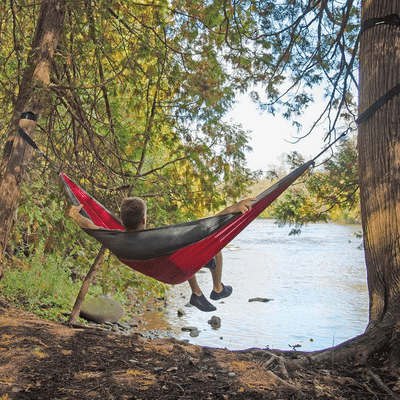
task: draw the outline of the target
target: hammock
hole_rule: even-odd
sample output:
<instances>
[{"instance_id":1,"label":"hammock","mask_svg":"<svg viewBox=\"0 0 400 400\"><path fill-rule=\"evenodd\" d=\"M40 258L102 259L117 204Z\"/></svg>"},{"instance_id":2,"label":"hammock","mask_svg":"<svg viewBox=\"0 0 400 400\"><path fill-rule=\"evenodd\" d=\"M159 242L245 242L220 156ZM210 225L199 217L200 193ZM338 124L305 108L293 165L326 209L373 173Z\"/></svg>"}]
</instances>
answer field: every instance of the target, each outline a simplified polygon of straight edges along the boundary
<instances>
[{"instance_id":1,"label":"hammock","mask_svg":"<svg viewBox=\"0 0 400 400\"><path fill-rule=\"evenodd\" d=\"M120 220L74 182L65 173L59 173L67 193L74 205L83 204L82 212L84 216L89 217L95 225L105 228L96 230L84 229L85 232L96 239L112 252L120 261L136 271L162 282L170 284L178 284L188 280L205 265L246 227L268 206L313 164L315 160L310 160L257 196L256 201L252 202L252 208L244 214L226 214L180 224L171 225L158 228L131 232L123 232L123 226Z\"/></svg>"}]
</instances>

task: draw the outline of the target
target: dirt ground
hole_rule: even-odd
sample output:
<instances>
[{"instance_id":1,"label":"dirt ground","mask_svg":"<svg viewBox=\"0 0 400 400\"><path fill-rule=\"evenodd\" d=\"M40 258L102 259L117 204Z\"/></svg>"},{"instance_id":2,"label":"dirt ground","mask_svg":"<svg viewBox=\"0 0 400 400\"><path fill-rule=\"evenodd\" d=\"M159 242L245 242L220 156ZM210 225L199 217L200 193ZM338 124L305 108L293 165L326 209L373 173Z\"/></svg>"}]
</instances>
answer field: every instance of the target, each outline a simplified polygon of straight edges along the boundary
<instances>
[{"instance_id":1,"label":"dirt ground","mask_svg":"<svg viewBox=\"0 0 400 400\"><path fill-rule=\"evenodd\" d=\"M82 400L91 399L213 399L327 399L394 399L398 378L383 368L375 368L371 375L366 375L364 367L345 363L315 366L287 371L282 365L284 361L294 357L307 357L306 353L285 352L257 349L250 349L243 351L232 351L195 346L175 339L146 340L139 334L127 336L102 331L91 328L75 328L39 319L33 315L25 313L6 303L0 299L0 400L17 399L78 399Z\"/></svg>"}]
</instances>

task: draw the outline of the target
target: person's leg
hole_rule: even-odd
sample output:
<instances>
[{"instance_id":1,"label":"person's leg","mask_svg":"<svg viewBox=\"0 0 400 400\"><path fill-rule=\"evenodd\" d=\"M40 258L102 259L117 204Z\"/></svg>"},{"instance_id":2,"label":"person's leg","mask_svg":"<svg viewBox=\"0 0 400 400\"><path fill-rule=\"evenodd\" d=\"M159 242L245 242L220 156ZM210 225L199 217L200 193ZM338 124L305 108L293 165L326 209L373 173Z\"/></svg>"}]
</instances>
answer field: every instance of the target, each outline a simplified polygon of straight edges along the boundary
<instances>
[{"instance_id":1,"label":"person's leg","mask_svg":"<svg viewBox=\"0 0 400 400\"><path fill-rule=\"evenodd\" d=\"M215 257L216 262L216 266L214 269L210 269L211 275L212 273L213 287L213 291L217 292L218 293L222 291L223 290L223 286L221 281L222 277L222 271L223 261L222 254L220 251Z\"/></svg>"},{"instance_id":2,"label":"person's leg","mask_svg":"<svg viewBox=\"0 0 400 400\"><path fill-rule=\"evenodd\" d=\"M194 306L198 308L199 310L207 312L214 311L216 310L216 307L207 300L203 294L198 284L197 279L195 275L193 275L188 281L191 288L192 293L191 296L189 303Z\"/></svg>"},{"instance_id":3,"label":"person's leg","mask_svg":"<svg viewBox=\"0 0 400 400\"><path fill-rule=\"evenodd\" d=\"M222 278L222 273L223 259L222 254L220 251L215 257L216 261L216 265L215 269L210 269L212 275L213 283L213 289L209 297L213 300L218 300L230 296L233 290L231 286L224 286L221 280Z\"/></svg>"},{"instance_id":4,"label":"person's leg","mask_svg":"<svg viewBox=\"0 0 400 400\"><path fill-rule=\"evenodd\" d=\"M189 284L191 289L192 293L194 293L198 296L200 296L202 295L202 291L198 284L196 277L196 275L193 275L188 281Z\"/></svg>"}]
</instances>

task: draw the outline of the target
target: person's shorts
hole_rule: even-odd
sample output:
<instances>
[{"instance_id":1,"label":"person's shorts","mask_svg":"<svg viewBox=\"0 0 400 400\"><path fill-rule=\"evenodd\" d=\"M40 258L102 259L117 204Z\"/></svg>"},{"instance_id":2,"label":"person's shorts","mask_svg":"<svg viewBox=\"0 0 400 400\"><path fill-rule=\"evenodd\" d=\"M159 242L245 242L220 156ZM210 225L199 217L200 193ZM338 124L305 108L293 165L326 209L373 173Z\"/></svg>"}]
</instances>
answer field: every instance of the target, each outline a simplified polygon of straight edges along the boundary
<instances>
[{"instance_id":1,"label":"person's shorts","mask_svg":"<svg viewBox=\"0 0 400 400\"><path fill-rule=\"evenodd\" d=\"M216 259L215 257L213 258L205 265L203 266L206 268L210 268L208 269L212 270L216 268Z\"/></svg>"}]
</instances>

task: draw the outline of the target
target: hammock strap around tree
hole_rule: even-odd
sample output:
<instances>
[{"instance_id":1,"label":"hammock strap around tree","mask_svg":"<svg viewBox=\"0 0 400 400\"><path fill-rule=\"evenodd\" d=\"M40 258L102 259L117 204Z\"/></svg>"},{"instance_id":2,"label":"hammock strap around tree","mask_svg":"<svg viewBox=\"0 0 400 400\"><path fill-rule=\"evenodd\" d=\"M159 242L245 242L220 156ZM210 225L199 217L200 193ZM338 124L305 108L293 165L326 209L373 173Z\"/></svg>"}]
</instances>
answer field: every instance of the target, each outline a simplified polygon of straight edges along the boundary
<instances>
[{"instance_id":1,"label":"hammock strap around tree","mask_svg":"<svg viewBox=\"0 0 400 400\"><path fill-rule=\"evenodd\" d=\"M355 121L359 125L367 120L378 110L395 97L400 94L400 84L398 84L389 90L364 111L363 111ZM362 23L360 31L361 36L366 30L382 25L389 25L394 26L400 28L400 18L398 14L392 14L382 17L370 18Z\"/></svg>"}]
</instances>

